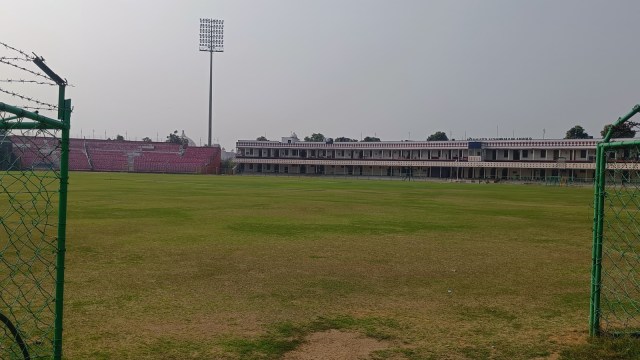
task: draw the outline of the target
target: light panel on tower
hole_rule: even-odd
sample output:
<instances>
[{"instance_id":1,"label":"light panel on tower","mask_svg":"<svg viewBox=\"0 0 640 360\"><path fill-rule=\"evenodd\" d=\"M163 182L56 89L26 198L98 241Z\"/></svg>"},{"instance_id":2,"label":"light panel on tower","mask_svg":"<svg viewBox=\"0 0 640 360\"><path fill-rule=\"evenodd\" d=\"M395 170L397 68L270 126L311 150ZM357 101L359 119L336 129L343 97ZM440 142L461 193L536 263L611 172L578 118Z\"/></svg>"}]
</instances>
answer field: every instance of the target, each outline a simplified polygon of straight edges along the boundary
<instances>
[{"instance_id":1,"label":"light panel on tower","mask_svg":"<svg viewBox=\"0 0 640 360\"><path fill-rule=\"evenodd\" d=\"M199 49L200 51L219 52L223 52L224 48L224 20L218 19L204 19L200 18L200 30Z\"/></svg>"}]
</instances>

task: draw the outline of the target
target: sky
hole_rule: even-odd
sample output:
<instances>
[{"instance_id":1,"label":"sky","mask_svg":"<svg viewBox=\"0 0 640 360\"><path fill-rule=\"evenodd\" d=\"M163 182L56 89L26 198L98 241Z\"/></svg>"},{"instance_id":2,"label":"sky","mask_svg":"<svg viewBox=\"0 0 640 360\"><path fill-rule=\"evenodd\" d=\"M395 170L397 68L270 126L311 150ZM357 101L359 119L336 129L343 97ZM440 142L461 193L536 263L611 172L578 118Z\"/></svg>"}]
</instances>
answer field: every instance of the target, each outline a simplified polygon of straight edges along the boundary
<instances>
[{"instance_id":1,"label":"sky","mask_svg":"<svg viewBox=\"0 0 640 360\"><path fill-rule=\"evenodd\" d=\"M44 57L48 66L74 85L66 91L73 104L72 137L114 138L118 133L133 141L147 137L164 141L170 132L182 130L198 144L206 145L208 125L209 53L198 51L199 18L225 19L225 52L213 54L213 139L230 151L238 140L265 136L274 141L295 132L300 138L318 132L332 138L376 136L387 141L420 140L439 130L454 138L505 137L562 138L568 129L578 124L597 138L604 125L629 112L640 99L637 36L640 32L639 1L543 0L441 0L314 0L149 1L145 0L2 0L0 42ZM39 99L56 101L54 87L0 83L0 87ZM21 76L7 66L0 66L0 79ZM0 92L0 101L16 105L16 98ZM0 46L0 58L16 54Z\"/></svg>"}]
</instances>

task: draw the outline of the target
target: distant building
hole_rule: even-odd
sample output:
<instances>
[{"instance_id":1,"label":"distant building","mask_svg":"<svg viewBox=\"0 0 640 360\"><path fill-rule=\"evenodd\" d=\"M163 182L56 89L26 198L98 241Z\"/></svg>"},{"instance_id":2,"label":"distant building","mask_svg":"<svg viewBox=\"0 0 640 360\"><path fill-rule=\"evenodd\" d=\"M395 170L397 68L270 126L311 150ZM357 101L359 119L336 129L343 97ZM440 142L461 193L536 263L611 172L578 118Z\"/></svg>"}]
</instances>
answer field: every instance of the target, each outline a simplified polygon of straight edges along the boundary
<instances>
[{"instance_id":1,"label":"distant building","mask_svg":"<svg viewBox=\"0 0 640 360\"><path fill-rule=\"evenodd\" d=\"M184 130L183 129L180 137L184 140L187 140L187 145L190 146L197 146L195 142L185 134Z\"/></svg>"},{"instance_id":2,"label":"distant building","mask_svg":"<svg viewBox=\"0 0 640 360\"><path fill-rule=\"evenodd\" d=\"M236 154L233 150L231 151L227 151L223 148L222 147L221 156L221 160L223 161L230 160L234 160L236 156Z\"/></svg>"},{"instance_id":3,"label":"distant building","mask_svg":"<svg viewBox=\"0 0 640 360\"><path fill-rule=\"evenodd\" d=\"M282 137L281 140L282 143L296 143L300 142L299 138L297 137L296 133L291 133L293 134L289 137Z\"/></svg>"},{"instance_id":4,"label":"distant building","mask_svg":"<svg viewBox=\"0 0 640 360\"><path fill-rule=\"evenodd\" d=\"M456 179L502 179L543 180L553 177L589 181L594 177L596 145L599 139L542 140L528 139L491 139L456 141L341 142L303 142L294 137L283 137L281 141L238 140L236 144L236 161L240 173L279 173L325 175L381 176L405 176ZM621 153L611 155L621 159L630 155Z\"/></svg>"}]
</instances>

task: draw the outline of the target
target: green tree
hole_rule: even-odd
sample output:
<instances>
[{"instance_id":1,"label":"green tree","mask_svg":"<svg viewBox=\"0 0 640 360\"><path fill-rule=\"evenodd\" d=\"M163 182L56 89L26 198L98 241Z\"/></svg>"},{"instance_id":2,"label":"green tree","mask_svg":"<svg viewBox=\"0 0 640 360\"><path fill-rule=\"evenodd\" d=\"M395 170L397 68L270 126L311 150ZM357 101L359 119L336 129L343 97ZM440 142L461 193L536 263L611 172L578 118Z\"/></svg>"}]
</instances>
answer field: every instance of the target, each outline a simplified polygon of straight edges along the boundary
<instances>
[{"instance_id":1,"label":"green tree","mask_svg":"<svg viewBox=\"0 0 640 360\"><path fill-rule=\"evenodd\" d=\"M222 160L221 165L221 167L222 173L226 174L230 174L235 166L233 159L225 159L227 160Z\"/></svg>"},{"instance_id":2,"label":"green tree","mask_svg":"<svg viewBox=\"0 0 640 360\"><path fill-rule=\"evenodd\" d=\"M326 139L324 135L320 133L314 133L310 136L306 136L304 139L304 141L309 142L324 142Z\"/></svg>"},{"instance_id":3,"label":"green tree","mask_svg":"<svg viewBox=\"0 0 640 360\"><path fill-rule=\"evenodd\" d=\"M381 140L381 139L377 137L373 137L367 136L361 141L366 142L380 142Z\"/></svg>"},{"instance_id":4,"label":"green tree","mask_svg":"<svg viewBox=\"0 0 640 360\"><path fill-rule=\"evenodd\" d=\"M576 125L570 129L566 132L565 139L587 139L592 137L587 133L586 133L583 127L579 125Z\"/></svg>"},{"instance_id":5,"label":"green tree","mask_svg":"<svg viewBox=\"0 0 640 360\"><path fill-rule=\"evenodd\" d=\"M356 139L352 139L347 137L339 137L334 139L335 142L357 142L357 140Z\"/></svg>"},{"instance_id":6,"label":"green tree","mask_svg":"<svg viewBox=\"0 0 640 360\"><path fill-rule=\"evenodd\" d=\"M265 136L261 136L257 138L256 137L256 141L269 141Z\"/></svg>"},{"instance_id":7,"label":"green tree","mask_svg":"<svg viewBox=\"0 0 640 360\"><path fill-rule=\"evenodd\" d=\"M176 129L174 132L169 134L167 138L166 142L183 145L184 146L188 145L188 140L178 135L178 131Z\"/></svg>"},{"instance_id":8,"label":"green tree","mask_svg":"<svg viewBox=\"0 0 640 360\"><path fill-rule=\"evenodd\" d=\"M437 131L437 132L431 135L427 138L427 141L447 141L448 139L448 138L445 132L439 131Z\"/></svg>"},{"instance_id":9,"label":"green tree","mask_svg":"<svg viewBox=\"0 0 640 360\"><path fill-rule=\"evenodd\" d=\"M144 142L152 142L152 139L148 137L145 137L141 140Z\"/></svg>"},{"instance_id":10,"label":"green tree","mask_svg":"<svg viewBox=\"0 0 640 360\"><path fill-rule=\"evenodd\" d=\"M638 123L628 121L623 123L618 126L614 127L611 138L633 138L637 132L632 128L638 125ZM607 123L601 132L602 137L604 138L613 124L608 124Z\"/></svg>"},{"instance_id":11,"label":"green tree","mask_svg":"<svg viewBox=\"0 0 640 360\"><path fill-rule=\"evenodd\" d=\"M118 141L124 141L124 137L121 135L119 134L117 135L115 140Z\"/></svg>"}]
</instances>

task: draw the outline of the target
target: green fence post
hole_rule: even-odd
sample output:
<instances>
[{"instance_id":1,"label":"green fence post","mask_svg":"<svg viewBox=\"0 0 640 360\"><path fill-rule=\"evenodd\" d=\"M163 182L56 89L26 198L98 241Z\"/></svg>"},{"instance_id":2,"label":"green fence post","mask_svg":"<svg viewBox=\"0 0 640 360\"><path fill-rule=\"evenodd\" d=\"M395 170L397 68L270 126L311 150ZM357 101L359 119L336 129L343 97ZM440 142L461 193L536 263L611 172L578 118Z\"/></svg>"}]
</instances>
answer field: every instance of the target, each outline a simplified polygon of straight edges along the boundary
<instances>
[{"instance_id":1,"label":"green fence post","mask_svg":"<svg viewBox=\"0 0 640 360\"><path fill-rule=\"evenodd\" d=\"M594 207L593 230L591 285L590 313L589 332L590 336L594 336L598 334L600 329L600 301L602 252L602 243L603 207L605 192L605 178L606 170L604 144L597 144L596 155L596 169L594 187Z\"/></svg>"},{"instance_id":2,"label":"green fence post","mask_svg":"<svg viewBox=\"0 0 640 360\"><path fill-rule=\"evenodd\" d=\"M65 84L59 85L59 111L58 116L65 126L62 130L61 143L60 183L59 192L59 212L56 269L55 325L54 330L54 360L60 360L62 357L63 308L64 282L64 270L66 247L66 223L67 201L69 145L71 101L64 99L65 93Z\"/></svg>"}]
</instances>

